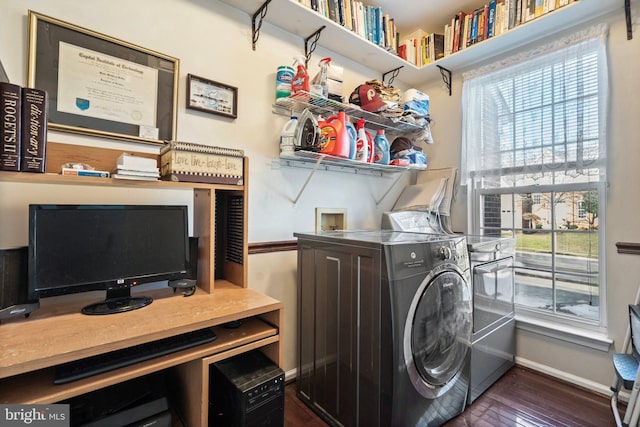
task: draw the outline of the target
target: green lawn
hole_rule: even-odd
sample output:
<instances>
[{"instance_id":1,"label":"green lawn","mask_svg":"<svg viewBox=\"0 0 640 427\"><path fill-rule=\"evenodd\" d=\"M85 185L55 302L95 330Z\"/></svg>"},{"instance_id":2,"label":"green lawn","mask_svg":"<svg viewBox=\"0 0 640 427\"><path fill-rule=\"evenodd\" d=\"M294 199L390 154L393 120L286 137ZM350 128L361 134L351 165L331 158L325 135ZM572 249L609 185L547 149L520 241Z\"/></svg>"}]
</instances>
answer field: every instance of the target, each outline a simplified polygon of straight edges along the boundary
<instances>
[{"instance_id":1,"label":"green lawn","mask_svg":"<svg viewBox=\"0 0 640 427\"><path fill-rule=\"evenodd\" d=\"M556 232L556 254L596 258L598 257L598 231L566 231ZM530 234L519 231L516 232L516 250L522 251L542 253L551 253L552 234L548 231L532 231Z\"/></svg>"}]
</instances>

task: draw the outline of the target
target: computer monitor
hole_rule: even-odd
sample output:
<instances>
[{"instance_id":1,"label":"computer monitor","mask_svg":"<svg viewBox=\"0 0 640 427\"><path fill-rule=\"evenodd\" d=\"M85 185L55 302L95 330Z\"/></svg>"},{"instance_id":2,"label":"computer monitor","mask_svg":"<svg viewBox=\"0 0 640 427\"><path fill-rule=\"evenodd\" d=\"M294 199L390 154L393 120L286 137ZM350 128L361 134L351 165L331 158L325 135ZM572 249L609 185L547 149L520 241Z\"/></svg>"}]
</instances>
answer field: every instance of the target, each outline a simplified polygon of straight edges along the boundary
<instances>
[{"instance_id":1,"label":"computer monitor","mask_svg":"<svg viewBox=\"0 0 640 427\"><path fill-rule=\"evenodd\" d=\"M34 299L96 290L106 290L106 300L82 308L84 314L110 314L141 308L151 303L153 298L141 296L131 297L130 287L146 283L187 278L189 263L188 212L186 206L127 205L79 205L35 204L29 206L29 229L28 284L29 296Z\"/></svg>"}]
</instances>

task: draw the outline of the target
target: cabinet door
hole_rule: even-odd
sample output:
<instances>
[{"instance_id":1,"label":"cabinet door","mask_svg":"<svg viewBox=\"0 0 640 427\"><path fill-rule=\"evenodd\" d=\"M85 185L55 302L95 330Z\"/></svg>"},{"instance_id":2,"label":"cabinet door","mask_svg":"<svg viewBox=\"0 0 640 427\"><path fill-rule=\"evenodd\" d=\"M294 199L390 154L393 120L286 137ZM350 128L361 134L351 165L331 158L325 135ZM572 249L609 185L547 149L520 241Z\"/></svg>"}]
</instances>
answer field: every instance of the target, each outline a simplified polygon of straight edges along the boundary
<instances>
[{"instance_id":1,"label":"cabinet door","mask_svg":"<svg viewBox=\"0 0 640 427\"><path fill-rule=\"evenodd\" d=\"M315 368L313 382L313 401L342 424L348 426L355 425L355 411L354 398L357 394L356 385L356 363L357 313L355 309L357 302L357 290L352 279L352 262L350 253L330 248L332 249L317 249L315 256L316 275L315 286Z\"/></svg>"},{"instance_id":2,"label":"cabinet door","mask_svg":"<svg viewBox=\"0 0 640 427\"><path fill-rule=\"evenodd\" d=\"M380 358L380 252L364 248L352 248L336 245L307 245L299 241L298 245L299 321L299 359L297 385L299 393L313 405L321 409L335 421L345 426L365 425L374 426L379 424L380 399L379 386L381 381Z\"/></svg>"},{"instance_id":3,"label":"cabinet door","mask_svg":"<svg viewBox=\"0 0 640 427\"><path fill-rule=\"evenodd\" d=\"M314 357L315 301L315 249L299 241L298 246L298 367L296 382L297 391L308 400L312 401L312 388L315 363Z\"/></svg>"}]
</instances>

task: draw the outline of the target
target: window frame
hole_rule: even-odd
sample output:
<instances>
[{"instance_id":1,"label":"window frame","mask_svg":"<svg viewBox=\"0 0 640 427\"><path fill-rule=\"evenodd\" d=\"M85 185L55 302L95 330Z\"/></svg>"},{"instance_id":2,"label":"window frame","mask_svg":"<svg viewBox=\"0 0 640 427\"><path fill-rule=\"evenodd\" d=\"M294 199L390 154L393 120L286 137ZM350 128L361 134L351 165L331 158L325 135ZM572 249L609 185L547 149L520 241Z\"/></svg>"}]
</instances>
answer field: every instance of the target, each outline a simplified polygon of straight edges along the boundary
<instances>
[{"instance_id":1,"label":"window frame","mask_svg":"<svg viewBox=\"0 0 640 427\"><path fill-rule=\"evenodd\" d=\"M566 183L546 183L538 185L525 184L520 186L514 181L510 187L499 185L479 188L485 178L520 175L524 174L546 172L546 167L542 164L539 169L516 166L502 169L479 168L473 161L467 162L466 148L475 134L483 135L486 120L480 122L476 116L482 107L478 105L463 108L463 180L461 184L467 186L467 219L469 232L473 234L481 234L484 229L496 230L499 228L482 226L484 212L483 199L484 195L510 194L516 196L523 193L556 193L564 191L579 192L598 191L598 217L598 259L599 319L594 321L573 315L557 313L556 299L557 283L553 278L553 311L524 306L516 304L516 316L557 326L558 331L567 327L598 334L607 334L606 233L606 132L608 109L606 39L609 27L602 25L574 34L577 42L590 38L602 40L600 47L594 49L598 63L596 73L597 90L598 146L599 154L596 160L584 169L598 169L597 181ZM523 58L544 55L546 51L545 47L539 47L527 52L521 52L505 60L498 66L492 65L467 73L472 78L501 71L501 67L516 64ZM550 232L553 238L561 230L556 222L552 221ZM515 81L518 77L526 75L527 71L518 69L518 72L506 77ZM475 100L470 93L465 96L466 83L463 87L463 102ZM514 202L510 208L502 207L500 211L504 211L514 218ZM509 230L513 233L519 229L514 221L510 227L502 227L501 230ZM567 170L577 169L575 162L566 162ZM552 255L556 255L556 239L552 238ZM472 120L479 127L471 129L468 120ZM552 263L551 270L554 275L560 273ZM541 70L545 68L545 63L537 63ZM543 147L546 143L541 141L539 147ZM466 165L470 166L468 170L464 169ZM473 118L466 117L469 113Z\"/></svg>"}]
</instances>

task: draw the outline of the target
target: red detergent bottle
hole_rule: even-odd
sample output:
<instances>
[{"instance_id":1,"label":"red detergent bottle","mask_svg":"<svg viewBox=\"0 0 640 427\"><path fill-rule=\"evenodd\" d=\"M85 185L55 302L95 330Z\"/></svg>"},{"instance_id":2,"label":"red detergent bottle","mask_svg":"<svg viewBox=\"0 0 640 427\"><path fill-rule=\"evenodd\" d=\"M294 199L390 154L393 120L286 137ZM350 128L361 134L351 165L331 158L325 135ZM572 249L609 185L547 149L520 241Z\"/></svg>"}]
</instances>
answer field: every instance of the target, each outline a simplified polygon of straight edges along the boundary
<instances>
[{"instance_id":1,"label":"red detergent bottle","mask_svg":"<svg viewBox=\"0 0 640 427\"><path fill-rule=\"evenodd\" d=\"M350 158L350 138L346 122L346 116L343 110L336 115L329 117L324 122L319 122L320 134L320 140L319 144L321 153L344 158Z\"/></svg>"}]
</instances>

